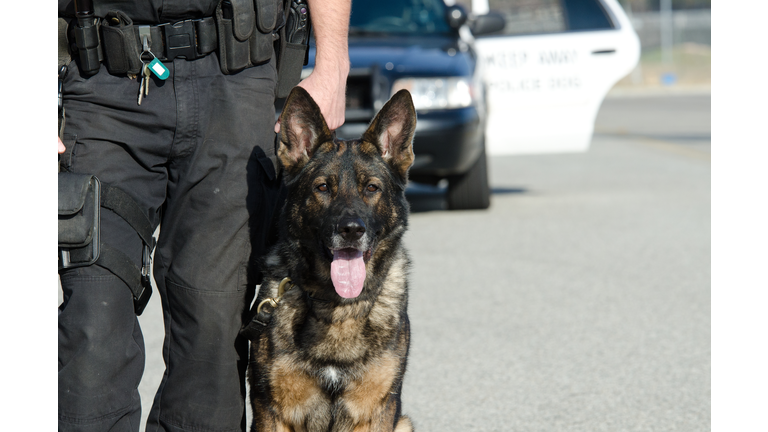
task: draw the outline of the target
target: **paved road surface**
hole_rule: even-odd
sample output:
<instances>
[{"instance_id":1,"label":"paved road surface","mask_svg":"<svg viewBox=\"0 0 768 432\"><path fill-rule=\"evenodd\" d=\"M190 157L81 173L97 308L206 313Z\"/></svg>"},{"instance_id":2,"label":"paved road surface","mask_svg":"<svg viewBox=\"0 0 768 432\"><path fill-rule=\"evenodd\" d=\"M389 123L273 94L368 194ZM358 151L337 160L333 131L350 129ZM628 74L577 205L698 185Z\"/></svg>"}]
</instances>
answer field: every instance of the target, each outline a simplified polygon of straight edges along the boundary
<instances>
[{"instance_id":1,"label":"paved road surface","mask_svg":"<svg viewBox=\"0 0 768 432\"><path fill-rule=\"evenodd\" d=\"M469 431L710 431L710 96L684 96L607 99L601 109L591 150L582 154L497 157L489 161L494 195L489 211L447 212L439 210L445 203L439 190L421 188L414 191L411 229L406 238L414 263L411 280L412 349L404 391L404 411L411 416L420 432ZM156 295L141 318L148 354L146 374L140 388L146 415L162 372L162 330L159 301Z\"/></svg>"}]
</instances>

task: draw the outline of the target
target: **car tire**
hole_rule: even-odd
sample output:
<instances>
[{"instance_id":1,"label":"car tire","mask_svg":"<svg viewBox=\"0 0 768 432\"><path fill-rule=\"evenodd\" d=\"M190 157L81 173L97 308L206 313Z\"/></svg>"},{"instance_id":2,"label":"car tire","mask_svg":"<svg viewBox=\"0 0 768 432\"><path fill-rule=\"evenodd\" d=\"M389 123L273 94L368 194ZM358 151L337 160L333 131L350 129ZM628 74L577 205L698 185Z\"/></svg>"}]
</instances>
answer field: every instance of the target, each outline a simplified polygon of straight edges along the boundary
<instances>
[{"instance_id":1,"label":"car tire","mask_svg":"<svg viewBox=\"0 0 768 432\"><path fill-rule=\"evenodd\" d=\"M487 161L484 141L481 153L474 165L465 173L461 175L453 176L448 179L447 202L449 210L487 209L490 205L490 190L488 178Z\"/></svg>"}]
</instances>

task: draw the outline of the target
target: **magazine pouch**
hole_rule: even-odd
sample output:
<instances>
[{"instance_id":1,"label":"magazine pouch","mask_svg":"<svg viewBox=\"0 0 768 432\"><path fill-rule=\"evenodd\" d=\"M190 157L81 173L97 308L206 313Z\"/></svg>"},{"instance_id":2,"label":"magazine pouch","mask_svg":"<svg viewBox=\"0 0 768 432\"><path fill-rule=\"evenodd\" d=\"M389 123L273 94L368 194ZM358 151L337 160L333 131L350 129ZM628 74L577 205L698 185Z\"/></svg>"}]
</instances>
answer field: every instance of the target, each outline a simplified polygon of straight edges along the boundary
<instances>
[{"instance_id":1,"label":"magazine pouch","mask_svg":"<svg viewBox=\"0 0 768 432\"><path fill-rule=\"evenodd\" d=\"M223 0L217 7L215 14L219 41L219 56L221 71L226 74L233 74L246 68L266 63L271 59L273 51L274 31L276 26L278 10L277 4L278 0Z\"/></svg>"}]
</instances>

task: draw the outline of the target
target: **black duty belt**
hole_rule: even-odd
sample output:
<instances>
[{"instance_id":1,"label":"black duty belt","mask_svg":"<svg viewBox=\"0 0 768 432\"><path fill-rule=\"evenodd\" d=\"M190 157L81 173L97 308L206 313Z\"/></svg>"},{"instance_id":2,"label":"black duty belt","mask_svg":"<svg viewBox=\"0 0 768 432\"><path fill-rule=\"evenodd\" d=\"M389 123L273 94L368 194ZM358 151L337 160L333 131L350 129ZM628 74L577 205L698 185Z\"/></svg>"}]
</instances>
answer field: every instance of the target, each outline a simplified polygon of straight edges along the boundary
<instances>
[{"instance_id":1,"label":"black duty belt","mask_svg":"<svg viewBox=\"0 0 768 432\"><path fill-rule=\"evenodd\" d=\"M148 36L149 47L154 55L161 61L170 61L177 57L183 57L190 60L202 57L214 51L217 47L217 32L213 16L204 19L187 20L174 23L155 25L134 25L138 43L139 52L143 51L143 42L144 36ZM105 46L105 50L109 51L109 47Z\"/></svg>"},{"instance_id":2,"label":"black duty belt","mask_svg":"<svg viewBox=\"0 0 768 432\"><path fill-rule=\"evenodd\" d=\"M111 11L101 20L100 27L99 56L111 74L138 74L142 66L142 54L145 50L144 43L145 38L148 47L154 57L161 61L170 61L178 57L193 60L208 55L218 48L217 28L213 17L209 17L155 25L143 25L135 24L123 12ZM70 26L70 34L71 52L77 52L76 39L73 34L77 32L77 25L74 21ZM152 60L150 55L144 62Z\"/></svg>"}]
</instances>

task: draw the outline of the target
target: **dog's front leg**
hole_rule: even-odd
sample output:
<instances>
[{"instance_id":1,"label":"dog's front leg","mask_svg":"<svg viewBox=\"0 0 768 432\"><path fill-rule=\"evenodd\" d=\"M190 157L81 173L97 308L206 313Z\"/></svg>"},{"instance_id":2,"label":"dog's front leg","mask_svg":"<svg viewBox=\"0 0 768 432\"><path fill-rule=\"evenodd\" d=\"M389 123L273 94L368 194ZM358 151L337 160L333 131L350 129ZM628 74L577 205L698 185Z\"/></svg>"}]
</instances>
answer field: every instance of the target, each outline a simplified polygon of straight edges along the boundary
<instances>
[{"instance_id":1,"label":"dog's front leg","mask_svg":"<svg viewBox=\"0 0 768 432\"><path fill-rule=\"evenodd\" d=\"M401 402L398 394L390 394L390 396L377 403L373 401L367 412L359 411L359 407L354 407L358 411L352 412L349 410L349 406L340 401L334 408L334 422L332 431L339 432L413 432L413 427L409 418L400 414L400 408Z\"/></svg>"},{"instance_id":2,"label":"dog's front leg","mask_svg":"<svg viewBox=\"0 0 768 432\"><path fill-rule=\"evenodd\" d=\"M333 415L334 419L332 432L393 432L400 419L400 400L398 394L381 395L369 394L363 395L359 392L349 392L336 401ZM367 390L371 389L367 386L360 386ZM404 431L411 431L407 427ZM410 426L410 421L405 420Z\"/></svg>"},{"instance_id":3,"label":"dog's front leg","mask_svg":"<svg viewBox=\"0 0 768 432\"><path fill-rule=\"evenodd\" d=\"M413 432L413 427L409 417L402 416L395 419L390 415L386 415L376 419L355 424L351 417L345 416L335 416L332 431L335 432Z\"/></svg>"},{"instance_id":4,"label":"dog's front leg","mask_svg":"<svg viewBox=\"0 0 768 432\"><path fill-rule=\"evenodd\" d=\"M367 422L360 424L354 418L347 405L345 404L343 399L337 399L333 406L333 422L332 426L329 430L333 432L340 432L369 431L370 424Z\"/></svg>"},{"instance_id":5,"label":"dog's front leg","mask_svg":"<svg viewBox=\"0 0 768 432\"><path fill-rule=\"evenodd\" d=\"M277 415L264 407L254 407L253 414L253 420L252 420L250 432L262 432L266 431L285 432L293 432L293 430L283 423L279 421Z\"/></svg>"},{"instance_id":6,"label":"dog's front leg","mask_svg":"<svg viewBox=\"0 0 768 432\"><path fill-rule=\"evenodd\" d=\"M331 401L328 396L319 386L315 378L306 373L299 363L288 356L276 358L266 374L269 381L269 400L267 405L271 407L270 411L277 414L276 424L283 424L287 431L328 432L331 422ZM269 432L274 429L264 429ZM275 430L282 430L276 426Z\"/></svg>"},{"instance_id":7,"label":"dog's front leg","mask_svg":"<svg viewBox=\"0 0 768 432\"><path fill-rule=\"evenodd\" d=\"M288 423L276 415L269 413L261 412L255 413L251 429L251 432L325 432L329 431L329 416L320 416L307 419L307 424L300 424Z\"/></svg>"}]
</instances>

